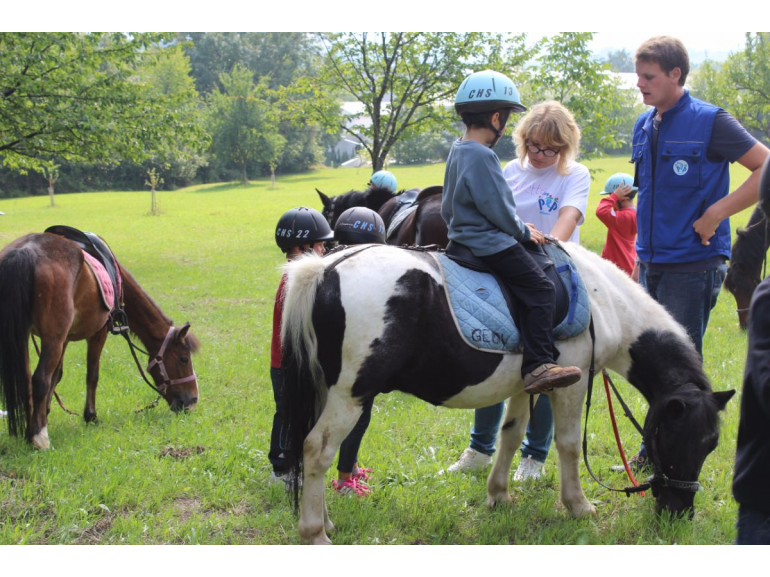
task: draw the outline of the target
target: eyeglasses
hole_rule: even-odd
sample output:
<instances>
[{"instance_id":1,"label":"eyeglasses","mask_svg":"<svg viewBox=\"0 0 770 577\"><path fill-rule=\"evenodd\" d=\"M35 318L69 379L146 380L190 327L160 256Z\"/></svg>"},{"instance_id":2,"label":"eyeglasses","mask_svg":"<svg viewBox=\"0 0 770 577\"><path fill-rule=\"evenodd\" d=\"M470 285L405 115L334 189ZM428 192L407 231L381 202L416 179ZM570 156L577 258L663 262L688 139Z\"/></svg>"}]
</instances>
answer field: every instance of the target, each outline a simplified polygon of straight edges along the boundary
<instances>
[{"instance_id":1,"label":"eyeglasses","mask_svg":"<svg viewBox=\"0 0 770 577\"><path fill-rule=\"evenodd\" d=\"M541 151L545 157L551 158L560 153L560 149L555 149L549 148L541 149L527 141L525 145L528 151L534 155L536 155Z\"/></svg>"}]
</instances>

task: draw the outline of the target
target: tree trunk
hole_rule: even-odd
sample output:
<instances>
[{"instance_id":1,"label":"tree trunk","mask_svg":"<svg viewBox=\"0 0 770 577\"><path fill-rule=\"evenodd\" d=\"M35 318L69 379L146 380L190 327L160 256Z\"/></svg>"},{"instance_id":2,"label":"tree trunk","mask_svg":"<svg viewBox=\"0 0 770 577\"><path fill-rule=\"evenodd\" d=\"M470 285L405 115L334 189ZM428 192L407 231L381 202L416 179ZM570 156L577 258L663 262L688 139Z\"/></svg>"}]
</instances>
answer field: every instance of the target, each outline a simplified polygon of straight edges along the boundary
<instances>
[{"instance_id":1,"label":"tree trunk","mask_svg":"<svg viewBox=\"0 0 770 577\"><path fill-rule=\"evenodd\" d=\"M242 184L244 185L248 185L249 183L247 176L246 167L244 164L241 171L242 175Z\"/></svg>"},{"instance_id":2,"label":"tree trunk","mask_svg":"<svg viewBox=\"0 0 770 577\"><path fill-rule=\"evenodd\" d=\"M152 215L157 215L157 208L156 197L155 188L153 187L151 188L152 208Z\"/></svg>"},{"instance_id":3,"label":"tree trunk","mask_svg":"<svg viewBox=\"0 0 770 577\"><path fill-rule=\"evenodd\" d=\"M54 197L54 188L52 184L49 184L48 188L48 192L50 201L50 206L53 207L55 206Z\"/></svg>"},{"instance_id":4,"label":"tree trunk","mask_svg":"<svg viewBox=\"0 0 770 577\"><path fill-rule=\"evenodd\" d=\"M273 167L271 167L271 188L275 189L275 171Z\"/></svg>"}]
</instances>

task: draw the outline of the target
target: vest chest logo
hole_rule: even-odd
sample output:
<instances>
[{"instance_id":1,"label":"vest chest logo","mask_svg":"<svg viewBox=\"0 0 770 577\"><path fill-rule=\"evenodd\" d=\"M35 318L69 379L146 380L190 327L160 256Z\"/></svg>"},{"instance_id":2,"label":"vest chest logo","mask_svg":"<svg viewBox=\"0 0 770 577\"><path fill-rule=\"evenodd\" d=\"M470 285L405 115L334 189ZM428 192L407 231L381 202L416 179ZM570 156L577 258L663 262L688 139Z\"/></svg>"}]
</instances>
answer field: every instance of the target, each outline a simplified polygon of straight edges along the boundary
<instances>
[{"instance_id":1,"label":"vest chest logo","mask_svg":"<svg viewBox=\"0 0 770 577\"><path fill-rule=\"evenodd\" d=\"M679 176L685 175L689 170L689 166L687 162L683 160L679 160L674 163L673 167L673 171Z\"/></svg>"}]
</instances>

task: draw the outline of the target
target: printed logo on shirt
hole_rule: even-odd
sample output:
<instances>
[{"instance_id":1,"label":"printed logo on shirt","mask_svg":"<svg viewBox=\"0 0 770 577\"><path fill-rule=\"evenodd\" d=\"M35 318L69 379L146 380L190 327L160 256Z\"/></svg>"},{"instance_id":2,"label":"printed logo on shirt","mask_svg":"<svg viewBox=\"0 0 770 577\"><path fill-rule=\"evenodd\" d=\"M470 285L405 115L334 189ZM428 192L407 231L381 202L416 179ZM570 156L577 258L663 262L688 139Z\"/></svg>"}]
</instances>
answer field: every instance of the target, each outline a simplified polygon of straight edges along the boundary
<instances>
[{"instance_id":1,"label":"printed logo on shirt","mask_svg":"<svg viewBox=\"0 0 770 577\"><path fill-rule=\"evenodd\" d=\"M674 172L679 176L682 176L688 172L689 166L687 162L683 160L679 160L674 163L673 168Z\"/></svg>"},{"instance_id":2,"label":"printed logo on shirt","mask_svg":"<svg viewBox=\"0 0 770 577\"><path fill-rule=\"evenodd\" d=\"M550 193L546 192L538 198L538 206L540 214L544 215L548 215L558 210L558 199L553 197Z\"/></svg>"}]
</instances>

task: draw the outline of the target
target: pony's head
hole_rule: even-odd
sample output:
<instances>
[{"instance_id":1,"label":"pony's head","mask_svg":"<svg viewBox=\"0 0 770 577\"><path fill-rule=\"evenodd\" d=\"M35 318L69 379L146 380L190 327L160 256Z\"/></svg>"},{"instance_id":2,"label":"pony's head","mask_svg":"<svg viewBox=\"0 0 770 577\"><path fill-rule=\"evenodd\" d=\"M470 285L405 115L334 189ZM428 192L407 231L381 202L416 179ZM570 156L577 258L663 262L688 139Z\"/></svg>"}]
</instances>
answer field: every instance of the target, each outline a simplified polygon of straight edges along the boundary
<instances>
[{"instance_id":1,"label":"pony's head","mask_svg":"<svg viewBox=\"0 0 770 577\"><path fill-rule=\"evenodd\" d=\"M675 515L694 515L694 497L699 488L698 478L706 458L717 446L719 437L719 411L723 410L736 391L712 392L708 379L703 370L700 356L690 341L673 332L650 330L644 332L631 347L632 366L628 374L629 380L644 394L650 405L644 428L645 447L653 467L653 475L650 480L658 512L668 511Z\"/></svg>"},{"instance_id":2,"label":"pony's head","mask_svg":"<svg viewBox=\"0 0 770 577\"><path fill-rule=\"evenodd\" d=\"M350 191L343 194L331 197L316 189L323 205L322 214L333 229L341 214L350 208L360 206L368 208L372 210L377 211L389 200L393 198L395 194L390 188L371 185L364 191Z\"/></svg>"},{"instance_id":3,"label":"pony's head","mask_svg":"<svg viewBox=\"0 0 770 577\"><path fill-rule=\"evenodd\" d=\"M175 412L193 410L197 404L199 396L197 377L194 371L191 355L199 350L199 340L189 332L190 324L187 323L181 327L171 327L155 357L151 359L148 370L154 381L159 392L169 405L170 409Z\"/></svg>"}]
</instances>

